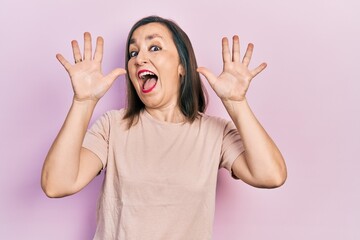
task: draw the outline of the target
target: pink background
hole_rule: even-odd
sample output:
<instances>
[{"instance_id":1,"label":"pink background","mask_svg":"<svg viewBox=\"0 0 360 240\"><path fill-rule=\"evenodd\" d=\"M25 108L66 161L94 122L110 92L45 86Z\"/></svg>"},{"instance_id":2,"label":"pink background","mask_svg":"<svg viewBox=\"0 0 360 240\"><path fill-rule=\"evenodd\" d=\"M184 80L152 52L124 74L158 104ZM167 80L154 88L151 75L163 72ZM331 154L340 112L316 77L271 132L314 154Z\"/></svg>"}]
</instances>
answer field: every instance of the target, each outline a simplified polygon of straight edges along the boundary
<instances>
[{"instance_id":1,"label":"pink background","mask_svg":"<svg viewBox=\"0 0 360 240\"><path fill-rule=\"evenodd\" d=\"M72 99L71 85L67 74L54 57L59 52L71 60L70 40L75 39L82 40L82 32L89 31L95 35L102 35L105 40L104 73L117 66L124 66L124 45L128 30L135 21L142 17L153 14L174 19L188 34L195 48L199 65L206 66L218 73L222 68L220 40L222 36L240 35L243 46L250 41L255 43L253 66L263 61L268 62L268 68L254 80L248 94L248 98L253 110L280 148L287 161L289 177L283 188L272 190L255 189L239 181L233 181L224 169L219 174L217 202L214 229L214 240L233 239L259 240L264 239L290 240L302 239L352 240L360 239L360 173L360 160L358 153L360 146L360 75L359 71L360 39L360 4L359 0L295 1L274 0L270 1L246 0L196 1L192 0L176 1L64 0L60 1L36 0L21 1L2 0L0 8L1 34L0 54L1 117L0 232L1 239L37 239L68 240L91 239L95 229L95 215L96 203L103 175L97 178L79 194L61 199L48 199L42 192L40 186L40 173L44 158L64 119ZM124 106L124 80L122 76L98 105L94 118L108 110ZM209 87L210 97L209 113L227 118L225 110Z\"/></svg>"}]
</instances>

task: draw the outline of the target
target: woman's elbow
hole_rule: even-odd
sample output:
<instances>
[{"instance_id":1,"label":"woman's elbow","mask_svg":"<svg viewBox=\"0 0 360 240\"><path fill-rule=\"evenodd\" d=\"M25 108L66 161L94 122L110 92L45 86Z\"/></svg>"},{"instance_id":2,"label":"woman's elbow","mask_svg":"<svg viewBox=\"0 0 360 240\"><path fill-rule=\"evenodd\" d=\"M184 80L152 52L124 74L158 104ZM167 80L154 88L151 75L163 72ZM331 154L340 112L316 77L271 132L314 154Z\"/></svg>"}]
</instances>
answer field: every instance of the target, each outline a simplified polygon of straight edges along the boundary
<instances>
[{"instance_id":1,"label":"woman's elbow","mask_svg":"<svg viewBox=\"0 0 360 240\"><path fill-rule=\"evenodd\" d=\"M41 187L46 196L50 198L60 198L65 196L66 195L62 194L61 193L56 187L52 186L45 181L41 181Z\"/></svg>"},{"instance_id":2,"label":"woman's elbow","mask_svg":"<svg viewBox=\"0 0 360 240\"><path fill-rule=\"evenodd\" d=\"M41 187L46 196L50 198L61 198L66 196L71 195L71 194L58 184L55 183L57 182L51 181L46 177L46 174L42 176L41 183Z\"/></svg>"},{"instance_id":3,"label":"woman's elbow","mask_svg":"<svg viewBox=\"0 0 360 240\"><path fill-rule=\"evenodd\" d=\"M269 178L266 185L266 188L276 188L280 187L286 182L287 176L287 171L285 166L283 167L275 173L272 174Z\"/></svg>"}]
</instances>

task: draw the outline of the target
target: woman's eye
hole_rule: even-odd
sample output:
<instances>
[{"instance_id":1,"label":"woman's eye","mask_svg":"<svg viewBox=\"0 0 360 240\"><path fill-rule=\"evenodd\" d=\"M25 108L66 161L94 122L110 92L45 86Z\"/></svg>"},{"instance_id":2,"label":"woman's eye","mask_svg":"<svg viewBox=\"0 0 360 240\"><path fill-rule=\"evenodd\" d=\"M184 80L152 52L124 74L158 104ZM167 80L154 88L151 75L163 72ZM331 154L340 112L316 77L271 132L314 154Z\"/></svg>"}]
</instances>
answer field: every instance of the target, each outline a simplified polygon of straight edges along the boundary
<instances>
[{"instance_id":1,"label":"woman's eye","mask_svg":"<svg viewBox=\"0 0 360 240\"><path fill-rule=\"evenodd\" d=\"M160 47L156 46L152 46L150 49L150 51L159 51L162 49Z\"/></svg>"},{"instance_id":2,"label":"woman's eye","mask_svg":"<svg viewBox=\"0 0 360 240\"><path fill-rule=\"evenodd\" d=\"M132 51L129 53L130 57L131 58L137 56L138 53L136 51Z\"/></svg>"}]
</instances>

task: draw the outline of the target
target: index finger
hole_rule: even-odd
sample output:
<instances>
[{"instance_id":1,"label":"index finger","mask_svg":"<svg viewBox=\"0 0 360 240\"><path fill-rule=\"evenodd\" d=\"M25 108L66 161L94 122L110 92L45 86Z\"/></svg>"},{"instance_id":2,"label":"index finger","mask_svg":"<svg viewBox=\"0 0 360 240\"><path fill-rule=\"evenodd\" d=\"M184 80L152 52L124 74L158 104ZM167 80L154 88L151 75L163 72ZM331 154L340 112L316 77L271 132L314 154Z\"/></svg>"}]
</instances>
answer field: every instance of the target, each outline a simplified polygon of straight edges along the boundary
<instances>
[{"instance_id":1,"label":"index finger","mask_svg":"<svg viewBox=\"0 0 360 240\"><path fill-rule=\"evenodd\" d=\"M104 41L102 37L98 37L97 39L95 52L94 55L94 60L101 62L102 61L103 53L103 49Z\"/></svg>"},{"instance_id":2,"label":"index finger","mask_svg":"<svg viewBox=\"0 0 360 240\"><path fill-rule=\"evenodd\" d=\"M222 40L222 53L223 61L224 63L229 62L231 62L231 58L230 53L228 40L225 36Z\"/></svg>"},{"instance_id":3,"label":"index finger","mask_svg":"<svg viewBox=\"0 0 360 240\"><path fill-rule=\"evenodd\" d=\"M252 43L249 43L245 54L243 58L243 63L245 66L249 66L249 64L251 60L253 52L254 46Z\"/></svg>"}]
</instances>

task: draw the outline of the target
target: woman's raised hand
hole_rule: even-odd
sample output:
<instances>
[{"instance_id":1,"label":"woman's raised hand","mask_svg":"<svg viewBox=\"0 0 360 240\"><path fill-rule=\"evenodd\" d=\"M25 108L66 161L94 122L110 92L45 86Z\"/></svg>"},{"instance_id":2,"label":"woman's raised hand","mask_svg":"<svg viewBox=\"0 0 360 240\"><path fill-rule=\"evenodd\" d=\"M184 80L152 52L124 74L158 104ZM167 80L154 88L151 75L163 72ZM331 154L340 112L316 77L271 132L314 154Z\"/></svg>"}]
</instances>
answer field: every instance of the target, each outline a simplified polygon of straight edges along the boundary
<instances>
[{"instance_id":1,"label":"woman's raised hand","mask_svg":"<svg viewBox=\"0 0 360 240\"><path fill-rule=\"evenodd\" d=\"M61 54L57 54L56 57L64 67L70 76L74 93L74 100L79 101L91 100L98 101L107 91L111 86L117 77L126 73L125 69L117 68L110 72L108 75L104 76L101 69L101 65L103 56L103 49L104 41L102 37L97 37L96 48L93 56L92 51L91 34L87 32L84 35L84 52L82 56L77 40L71 41L75 63L73 64L69 63Z\"/></svg>"},{"instance_id":2,"label":"woman's raised hand","mask_svg":"<svg viewBox=\"0 0 360 240\"><path fill-rule=\"evenodd\" d=\"M230 53L229 45L227 37L222 39L223 72L217 77L209 70L203 67L198 67L198 72L205 76L211 86L218 96L223 101L241 101L245 99L247 90L252 79L258 74L266 68L266 63L263 63L251 71L248 67L252 56L254 46L250 43L248 46L242 61L240 61L240 45L238 36L234 36L233 39L232 53Z\"/></svg>"}]
</instances>

